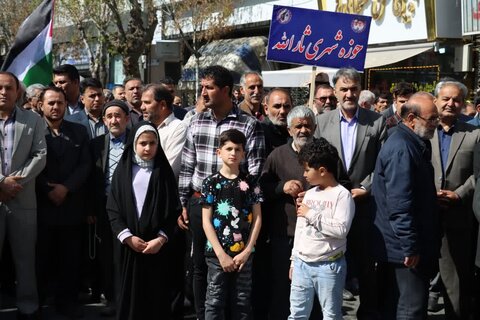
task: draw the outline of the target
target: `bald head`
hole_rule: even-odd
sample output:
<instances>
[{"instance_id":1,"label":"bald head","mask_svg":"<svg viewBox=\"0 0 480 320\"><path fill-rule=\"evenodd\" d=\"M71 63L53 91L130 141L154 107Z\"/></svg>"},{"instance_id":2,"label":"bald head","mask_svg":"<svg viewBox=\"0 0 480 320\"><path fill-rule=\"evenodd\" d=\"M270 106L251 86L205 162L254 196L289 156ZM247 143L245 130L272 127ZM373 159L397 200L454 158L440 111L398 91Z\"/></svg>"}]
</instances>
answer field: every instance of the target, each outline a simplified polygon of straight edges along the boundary
<instances>
[{"instance_id":1,"label":"bald head","mask_svg":"<svg viewBox=\"0 0 480 320\"><path fill-rule=\"evenodd\" d=\"M401 116L405 125L415 132L421 139L428 139L432 138L439 120L437 108L435 104L435 97L429 93L425 92L418 92L411 96L407 102L401 107Z\"/></svg>"}]
</instances>

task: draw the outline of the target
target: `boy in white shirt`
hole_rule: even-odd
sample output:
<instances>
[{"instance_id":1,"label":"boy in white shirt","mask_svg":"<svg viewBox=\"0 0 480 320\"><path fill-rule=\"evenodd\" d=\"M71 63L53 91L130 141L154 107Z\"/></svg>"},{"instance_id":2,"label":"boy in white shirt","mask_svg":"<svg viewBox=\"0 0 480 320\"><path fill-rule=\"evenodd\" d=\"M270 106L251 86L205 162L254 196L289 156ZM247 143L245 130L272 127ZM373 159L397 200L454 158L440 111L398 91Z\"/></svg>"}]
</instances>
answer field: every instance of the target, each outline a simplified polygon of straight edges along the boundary
<instances>
[{"instance_id":1,"label":"boy in white shirt","mask_svg":"<svg viewBox=\"0 0 480 320\"><path fill-rule=\"evenodd\" d=\"M297 220L290 273L292 281L290 299L290 314L289 319L308 319L313 305L313 300L316 291L323 313L324 319L342 319L342 295L346 274L346 263L344 255L346 250L346 238L353 219L355 208L351 193L337 182L335 175L339 161L337 150L324 139L320 138L309 143L302 148L299 154L299 161L304 165L304 176L309 183L315 187L307 191L302 203L297 210Z\"/></svg>"}]
</instances>

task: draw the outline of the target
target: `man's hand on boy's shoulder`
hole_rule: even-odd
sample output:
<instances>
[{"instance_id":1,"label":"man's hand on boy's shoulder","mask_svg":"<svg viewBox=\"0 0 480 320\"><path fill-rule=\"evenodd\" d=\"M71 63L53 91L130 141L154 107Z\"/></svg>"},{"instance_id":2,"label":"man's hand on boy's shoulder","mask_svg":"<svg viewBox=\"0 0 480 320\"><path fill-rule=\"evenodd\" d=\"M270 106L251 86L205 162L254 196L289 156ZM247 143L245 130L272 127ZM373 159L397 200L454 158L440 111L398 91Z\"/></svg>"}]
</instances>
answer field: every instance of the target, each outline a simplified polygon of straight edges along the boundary
<instances>
[{"instance_id":1,"label":"man's hand on boy's shoulder","mask_svg":"<svg viewBox=\"0 0 480 320\"><path fill-rule=\"evenodd\" d=\"M221 266L225 273L226 272L232 272L236 271L237 267L232 257L231 257L227 254L224 251L224 253L218 256L219 261Z\"/></svg>"},{"instance_id":2,"label":"man's hand on boy's shoulder","mask_svg":"<svg viewBox=\"0 0 480 320\"><path fill-rule=\"evenodd\" d=\"M298 180L290 180L286 182L285 183L283 189L284 193L291 195L293 197L297 197L299 193L301 193L303 190L304 192L302 183Z\"/></svg>"}]
</instances>

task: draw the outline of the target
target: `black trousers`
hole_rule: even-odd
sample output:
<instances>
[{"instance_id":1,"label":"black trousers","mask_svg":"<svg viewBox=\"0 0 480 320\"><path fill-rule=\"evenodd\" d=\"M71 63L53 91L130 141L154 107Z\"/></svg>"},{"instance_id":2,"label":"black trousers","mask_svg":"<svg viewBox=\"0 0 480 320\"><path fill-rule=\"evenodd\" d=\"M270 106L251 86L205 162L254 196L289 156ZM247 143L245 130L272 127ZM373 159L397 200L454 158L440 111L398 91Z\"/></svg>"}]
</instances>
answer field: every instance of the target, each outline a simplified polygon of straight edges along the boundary
<instances>
[{"instance_id":1,"label":"black trousers","mask_svg":"<svg viewBox=\"0 0 480 320\"><path fill-rule=\"evenodd\" d=\"M205 320L223 320L227 319L240 320L247 320L251 319L251 315L252 265L252 255L248 260L240 272L224 272L217 257L207 257L206 261L208 268L208 283L205 308ZM231 316L226 315L230 310ZM231 305L227 306L230 301Z\"/></svg>"},{"instance_id":2,"label":"black trousers","mask_svg":"<svg viewBox=\"0 0 480 320\"><path fill-rule=\"evenodd\" d=\"M346 254L348 269L355 272L359 282L359 287L360 305L357 311L357 318L360 320L374 320L379 319L378 310L378 296L377 279L375 268L375 261L373 257L370 235L372 234L373 218L367 208L365 203L363 209L356 211L356 215L353 220L350 231L347 237L347 250ZM363 205L357 203L357 209Z\"/></svg>"},{"instance_id":3,"label":"black trousers","mask_svg":"<svg viewBox=\"0 0 480 320\"><path fill-rule=\"evenodd\" d=\"M433 268L434 262L429 262L424 264L420 264L415 268L406 268L403 264L391 263L379 263L377 268L379 279L379 302L381 319L388 320L422 320L427 319L427 309L429 281Z\"/></svg>"},{"instance_id":4,"label":"black trousers","mask_svg":"<svg viewBox=\"0 0 480 320\"><path fill-rule=\"evenodd\" d=\"M53 287L53 291L57 305L63 306L77 303L78 298L80 269L82 240L82 228L80 225L64 226L56 226L39 224L38 230L37 247L38 286L41 299L47 296L49 287ZM51 286L52 282L55 285Z\"/></svg>"},{"instance_id":5,"label":"black trousers","mask_svg":"<svg viewBox=\"0 0 480 320\"><path fill-rule=\"evenodd\" d=\"M206 266L204 251L205 253L206 238L202 224L202 206L200 203L200 199L193 196L189 199L188 208L187 207L190 223L190 229L192 233L193 251L193 262L194 266L193 279L194 300L196 313L198 320L205 320L205 303L207 283L207 264Z\"/></svg>"}]
</instances>

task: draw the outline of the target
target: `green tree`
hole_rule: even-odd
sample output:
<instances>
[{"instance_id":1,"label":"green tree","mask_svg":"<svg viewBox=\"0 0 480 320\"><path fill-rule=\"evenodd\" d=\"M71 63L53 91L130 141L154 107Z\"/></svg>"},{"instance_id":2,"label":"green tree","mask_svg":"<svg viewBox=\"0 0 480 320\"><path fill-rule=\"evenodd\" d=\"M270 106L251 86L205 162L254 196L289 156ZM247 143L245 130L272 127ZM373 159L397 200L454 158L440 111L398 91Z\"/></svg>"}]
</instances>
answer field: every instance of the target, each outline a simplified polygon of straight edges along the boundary
<instances>
[{"instance_id":1,"label":"green tree","mask_svg":"<svg viewBox=\"0 0 480 320\"><path fill-rule=\"evenodd\" d=\"M149 50L158 22L156 0L145 0L141 1L133 0L59 0L58 10L62 13L61 17L64 24L69 24L75 27L78 32L76 40L83 44L89 53L91 75L98 76L104 72L107 62L107 53L121 56L125 77L131 76L140 77L138 63L140 56Z\"/></svg>"},{"instance_id":2,"label":"green tree","mask_svg":"<svg viewBox=\"0 0 480 320\"><path fill-rule=\"evenodd\" d=\"M17 32L20 26L23 22L33 11L41 2L41 0L18 0L14 1L8 0L0 0L0 42L6 47L7 51L11 46L15 38Z\"/></svg>"},{"instance_id":3,"label":"green tree","mask_svg":"<svg viewBox=\"0 0 480 320\"><path fill-rule=\"evenodd\" d=\"M164 27L165 31L174 33L176 32L186 47L196 58L196 81L195 88L198 88L199 59L201 55L199 51L201 44L207 43L224 35L230 32L233 28L229 21L234 12L235 4L234 0L188 0L176 1L164 0L161 7L165 18Z\"/></svg>"},{"instance_id":4,"label":"green tree","mask_svg":"<svg viewBox=\"0 0 480 320\"><path fill-rule=\"evenodd\" d=\"M81 1L69 0L59 0L57 3L57 25L63 25L67 27L57 28L55 33L64 32L68 34L69 43L64 43L59 46L59 50L69 55L80 56L83 52L87 52L89 63L89 70L92 77L100 79L103 83L107 83L108 37L104 37L98 30L107 29L112 17L111 11L102 1L94 0L85 0ZM75 32L68 30L68 26L74 28Z\"/></svg>"}]
</instances>

